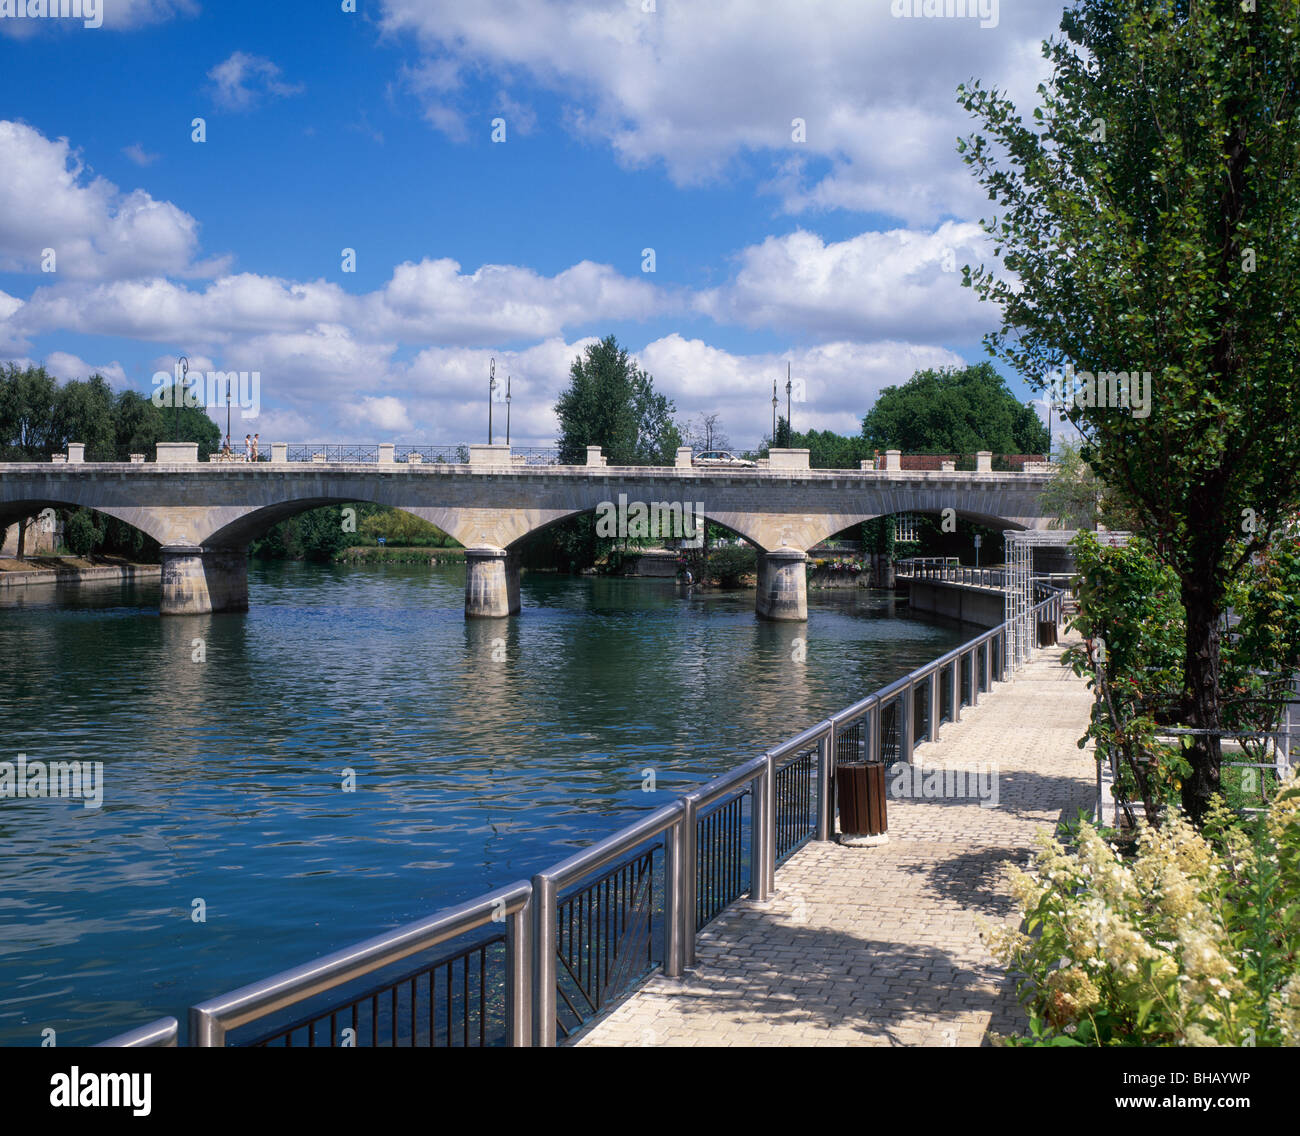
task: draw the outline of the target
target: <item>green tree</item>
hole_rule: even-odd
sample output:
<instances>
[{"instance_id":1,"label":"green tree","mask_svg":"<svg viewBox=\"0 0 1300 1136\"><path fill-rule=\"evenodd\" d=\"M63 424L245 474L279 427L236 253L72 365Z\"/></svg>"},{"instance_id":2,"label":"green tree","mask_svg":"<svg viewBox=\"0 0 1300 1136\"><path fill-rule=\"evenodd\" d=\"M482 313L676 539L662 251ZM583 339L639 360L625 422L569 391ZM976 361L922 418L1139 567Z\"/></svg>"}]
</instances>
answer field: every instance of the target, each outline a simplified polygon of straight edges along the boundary
<instances>
[{"instance_id":1,"label":"green tree","mask_svg":"<svg viewBox=\"0 0 1300 1136\"><path fill-rule=\"evenodd\" d=\"M150 459L156 452L157 442L170 439L170 424L163 410L152 403L151 399L133 391L123 391L118 394L114 410L116 453L115 461L128 461L131 453L143 453Z\"/></svg>"},{"instance_id":2,"label":"green tree","mask_svg":"<svg viewBox=\"0 0 1300 1136\"><path fill-rule=\"evenodd\" d=\"M864 419L862 437L867 447L915 453L973 453L983 450L999 453L1045 454L1048 444L1047 430L1033 409L1019 402L989 362L959 368L928 369L916 372L906 384L884 389Z\"/></svg>"},{"instance_id":3,"label":"green tree","mask_svg":"<svg viewBox=\"0 0 1300 1136\"><path fill-rule=\"evenodd\" d=\"M817 469L858 469L861 461L872 457L871 450L861 437L847 437L828 430L820 431L813 430L805 433L793 433L790 444L794 448L805 448L809 450L810 467Z\"/></svg>"},{"instance_id":4,"label":"green tree","mask_svg":"<svg viewBox=\"0 0 1300 1136\"><path fill-rule=\"evenodd\" d=\"M782 449L787 448L792 448L793 435L788 420L783 415L778 417L776 432L772 444L772 448Z\"/></svg>"},{"instance_id":5,"label":"green tree","mask_svg":"<svg viewBox=\"0 0 1300 1136\"><path fill-rule=\"evenodd\" d=\"M675 408L671 401L654 390L652 377L640 369L625 349L620 348L614 336L592 345L570 366L571 385L560 397L555 409L560 422L559 455L562 464L586 464L586 446L600 445L609 465L672 465L682 434L672 419Z\"/></svg>"},{"instance_id":6,"label":"green tree","mask_svg":"<svg viewBox=\"0 0 1300 1136\"><path fill-rule=\"evenodd\" d=\"M1099 524L1113 530L1134 531L1141 523L1123 496L1106 485L1084 458L1081 447L1070 441L1058 445L1050 481L1038 499L1044 512L1056 518L1053 527L1061 529L1096 530Z\"/></svg>"},{"instance_id":7,"label":"green tree","mask_svg":"<svg viewBox=\"0 0 1300 1136\"><path fill-rule=\"evenodd\" d=\"M406 511L394 508L384 508L360 520L359 531L372 541L382 536L388 545L401 546L449 546L457 544L440 528Z\"/></svg>"},{"instance_id":8,"label":"green tree","mask_svg":"<svg viewBox=\"0 0 1300 1136\"><path fill-rule=\"evenodd\" d=\"M1102 405L1087 397L1069 399L1064 412L1087 439L1086 458L1097 474L1127 497L1160 556L1177 574L1185 614L1184 701L1188 724L1205 732L1221 729L1220 624L1230 586L1300 499L1299 387L1293 373L1300 343L1300 228L1300 87L1297 76L1300 0L1244 5L1233 0L1078 0L1062 19L1063 36L1044 45L1054 71L1029 126L1006 97L977 83L959 90L960 101L989 134L963 140L958 147L1003 214L984 223L1007 272L966 266L963 281L1002 309L1002 327L986 343L1032 384L1045 389L1048 374L1069 364L1082 376L1121 372L1152 376L1147 407ZM1181 800L1193 819L1201 819L1220 783L1221 746L1213 733L1197 735Z\"/></svg>"},{"instance_id":9,"label":"green tree","mask_svg":"<svg viewBox=\"0 0 1300 1136\"><path fill-rule=\"evenodd\" d=\"M103 533L95 522L95 518L91 510L77 509L67 518L64 525L64 543L78 557L87 557L98 547L103 538Z\"/></svg>"},{"instance_id":10,"label":"green tree","mask_svg":"<svg viewBox=\"0 0 1300 1136\"><path fill-rule=\"evenodd\" d=\"M58 448L54 442L54 410L57 391L55 380L41 367L19 368L15 363L0 365L0 461L30 461L46 459Z\"/></svg>"},{"instance_id":11,"label":"green tree","mask_svg":"<svg viewBox=\"0 0 1300 1136\"><path fill-rule=\"evenodd\" d=\"M55 450L65 450L68 444L74 442L84 443L86 461L108 462L116 459L116 425L114 420L115 400L113 393L102 376L95 374L85 381L71 380L59 388L55 397L52 435Z\"/></svg>"}]
</instances>

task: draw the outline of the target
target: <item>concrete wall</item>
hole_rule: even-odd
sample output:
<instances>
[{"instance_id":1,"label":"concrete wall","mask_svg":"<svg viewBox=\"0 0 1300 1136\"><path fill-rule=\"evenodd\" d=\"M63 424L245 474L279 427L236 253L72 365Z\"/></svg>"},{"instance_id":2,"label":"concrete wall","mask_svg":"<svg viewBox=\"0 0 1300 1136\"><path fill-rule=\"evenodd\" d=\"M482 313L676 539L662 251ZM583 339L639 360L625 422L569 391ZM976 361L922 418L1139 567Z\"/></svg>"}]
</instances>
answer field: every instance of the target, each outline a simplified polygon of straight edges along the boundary
<instances>
[{"instance_id":1,"label":"concrete wall","mask_svg":"<svg viewBox=\"0 0 1300 1136\"><path fill-rule=\"evenodd\" d=\"M1002 593L960 584L931 581L908 581L909 606L913 611L950 617L987 628L997 627L1005 621L1005 601Z\"/></svg>"}]
</instances>

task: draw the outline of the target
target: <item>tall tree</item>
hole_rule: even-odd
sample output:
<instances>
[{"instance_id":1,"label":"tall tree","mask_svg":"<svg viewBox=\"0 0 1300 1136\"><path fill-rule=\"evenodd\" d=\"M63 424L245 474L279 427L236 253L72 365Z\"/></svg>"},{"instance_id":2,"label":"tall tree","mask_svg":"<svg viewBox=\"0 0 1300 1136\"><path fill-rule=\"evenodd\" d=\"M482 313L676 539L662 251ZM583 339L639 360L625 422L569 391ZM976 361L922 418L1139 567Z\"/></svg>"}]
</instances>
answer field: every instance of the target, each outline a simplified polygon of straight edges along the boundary
<instances>
[{"instance_id":1,"label":"tall tree","mask_svg":"<svg viewBox=\"0 0 1300 1136\"><path fill-rule=\"evenodd\" d=\"M600 444L609 465L672 465L682 435L671 419L675 409L672 402L654 390L652 376L645 374L612 335L591 346L570 366L571 383L555 405L560 424L559 455L563 464L585 464L587 446Z\"/></svg>"},{"instance_id":2,"label":"tall tree","mask_svg":"<svg viewBox=\"0 0 1300 1136\"><path fill-rule=\"evenodd\" d=\"M864 419L862 437L870 447L916 453L971 453L986 450L996 453L1042 454L1048 449L1047 430L1034 410L1019 401L990 363L984 362L969 367L920 370L904 385L884 389Z\"/></svg>"},{"instance_id":3,"label":"tall tree","mask_svg":"<svg viewBox=\"0 0 1300 1136\"><path fill-rule=\"evenodd\" d=\"M719 412L708 413L700 412L694 422L681 431L684 439L683 444L700 451L719 450L731 450L731 442L721 424L721 416Z\"/></svg>"},{"instance_id":4,"label":"tall tree","mask_svg":"<svg viewBox=\"0 0 1300 1136\"><path fill-rule=\"evenodd\" d=\"M115 397L102 375L96 374L84 381L70 380L58 389L54 404L53 431L54 449L63 451L71 441L85 443L85 460L105 462L116 460Z\"/></svg>"},{"instance_id":5,"label":"tall tree","mask_svg":"<svg viewBox=\"0 0 1300 1136\"><path fill-rule=\"evenodd\" d=\"M58 448L54 441L54 410L57 388L55 381L42 367L19 368L15 363L0 365L0 461L31 461L47 458Z\"/></svg>"},{"instance_id":6,"label":"tall tree","mask_svg":"<svg viewBox=\"0 0 1300 1136\"><path fill-rule=\"evenodd\" d=\"M1176 571L1186 615L1184 701L1188 724L1200 730L1188 754L1193 773L1182 784L1183 807L1199 820L1219 786L1221 709L1220 624L1231 585L1300 499L1300 389L1294 367L1300 352L1300 86L1297 82L1300 0L1077 0L1044 50L1054 69L1029 126L1006 97L977 83L959 90L960 101L989 134L963 139L958 148L1003 214L984 223L1007 272L965 268L965 282L1002 309L1002 326L986 343L1032 384L1045 389L1051 372L1075 368L1065 412L1087 441L1085 456L1100 478L1126 495L1162 559ZM1109 384L1117 373L1151 377L1147 407L1115 405ZM1109 372L1104 406L1094 377Z\"/></svg>"}]
</instances>

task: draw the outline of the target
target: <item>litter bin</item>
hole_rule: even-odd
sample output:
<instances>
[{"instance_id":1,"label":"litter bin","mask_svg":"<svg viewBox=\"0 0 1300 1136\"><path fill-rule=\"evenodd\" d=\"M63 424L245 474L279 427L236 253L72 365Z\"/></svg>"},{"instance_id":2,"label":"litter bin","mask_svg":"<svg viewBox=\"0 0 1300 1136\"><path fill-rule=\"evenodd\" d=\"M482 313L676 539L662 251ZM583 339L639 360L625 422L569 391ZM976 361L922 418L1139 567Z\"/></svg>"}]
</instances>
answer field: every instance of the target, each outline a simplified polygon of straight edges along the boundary
<instances>
[{"instance_id":1,"label":"litter bin","mask_svg":"<svg viewBox=\"0 0 1300 1136\"><path fill-rule=\"evenodd\" d=\"M1055 621L1039 621L1037 625L1037 636L1039 648L1054 646L1057 644L1057 625Z\"/></svg>"},{"instance_id":2,"label":"litter bin","mask_svg":"<svg viewBox=\"0 0 1300 1136\"><path fill-rule=\"evenodd\" d=\"M836 780L841 834L843 843L884 842L887 826L885 767L884 762L845 762L836 767Z\"/></svg>"}]
</instances>

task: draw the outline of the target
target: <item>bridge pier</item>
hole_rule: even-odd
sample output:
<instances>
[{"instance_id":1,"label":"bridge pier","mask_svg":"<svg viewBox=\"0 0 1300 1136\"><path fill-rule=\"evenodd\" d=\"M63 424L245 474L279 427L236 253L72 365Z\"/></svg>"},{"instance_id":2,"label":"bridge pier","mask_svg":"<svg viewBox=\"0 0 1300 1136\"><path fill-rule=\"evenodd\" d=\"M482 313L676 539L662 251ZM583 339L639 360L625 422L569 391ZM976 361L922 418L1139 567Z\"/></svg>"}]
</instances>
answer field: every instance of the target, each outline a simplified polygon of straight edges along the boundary
<instances>
[{"instance_id":1,"label":"bridge pier","mask_svg":"<svg viewBox=\"0 0 1300 1136\"><path fill-rule=\"evenodd\" d=\"M520 569L518 557L500 548L480 546L466 548L465 618L497 618L517 614L520 610Z\"/></svg>"},{"instance_id":2,"label":"bridge pier","mask_svg":"<svg viewBox=\"0 0 1300 1136\"><path fill-rule=\"evenodd\" d=\"M783 548L758 554L758 579L756 597L756 613L761 618L777 621L807 621L806 553L796 549Z\"/></svg>"},{"instance_id":3,"label":"bridge pier","mask_svg":"<svg viewBox=\"0 0 1300 1136\"><path fill-rule=\"evenodd\" d=\"M160 614L186 615L244 611L248 610L247 547L211 548L189 545L166 545L161 550L161 585Z\"/></svg>"}]
</instances>

